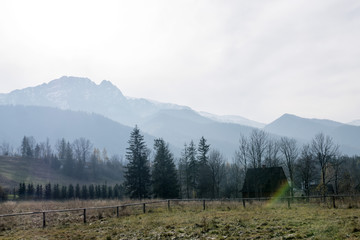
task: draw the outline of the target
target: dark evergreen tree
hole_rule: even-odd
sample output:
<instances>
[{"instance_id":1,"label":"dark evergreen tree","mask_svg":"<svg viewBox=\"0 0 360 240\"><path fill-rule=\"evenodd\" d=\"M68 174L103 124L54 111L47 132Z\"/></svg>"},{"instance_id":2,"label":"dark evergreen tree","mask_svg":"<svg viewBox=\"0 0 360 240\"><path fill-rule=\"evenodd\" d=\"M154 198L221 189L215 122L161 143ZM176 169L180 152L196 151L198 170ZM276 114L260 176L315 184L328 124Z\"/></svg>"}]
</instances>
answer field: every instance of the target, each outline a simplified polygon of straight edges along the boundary
<instances>
[{"instance_id":1,"label":"dark evergreen tree","mask_svg":"<svg viewBox=\"0 0 360 240\"><path fill-rule=\"evenodd\" d=\"M189 189L190 197L193 198L197 197L196 195L196 191L198 187L198 185L199 179L198 181L199 175L199 164L196 157L197 153L197 150L195 145L193 141L191 141L189 145L187 154L188 154L187 158L188 158L189 163L187 171L188 171L189 177L188 175L189 181Z\"/></svg>"},{"instance_id":2,"label":"dark evergreen tree","mask_svg":"<svg viewBox=\"0 0 360 240\"><path fill-rule=\"evenodd\" d=\"M75 197L75 193L74 186L71 184L69 184L68 191L68 196L67 194L68 198L69 199L73 199Z\"/></svg>"},{"instance_id":3,"label":"dark evergreen tree","mask_svg":"<svg viewBox=\"0 0 360 240\"><path fill-rule=\"evenodd\" d=\"M60 189L59 184L54 184L53 187L53 199L55 200L59 200L60 198Z\"/></svg>"},{"instance_id":4,"label":"dark evergreen tree","mask_svg":"<svg viewBox=\"0 0 360 240\"><path fill-rule=\"evenodd\" d=\"M41 184L39 184L41 185L37 184L36 191L36 198L38 199L42 199L43 195L43 188Z\"/></svg>"},{"instance_id":5,"label":"dark evergreen tree","mask_svg":"<svg viewBox=\"0 0 360 240\"><path fill-rule=\"evenodd\" d=\"M119 198L119 188L118 184L116 184L113 189L113 197L115 198Z\"/></svg>"},{"instance_id":6,"label":"dark evergreen tree","mask_svg":"<svg viewBox=\"0 0 360 240\"><path fill-rule=\"evenodd\" d=\"M61 191L61 199L67 199L67 187L66 186L62 186Z\"/></svg>"},{"instance_id":7,"label":"dark evergreen tree","mask_svg":"<svg viewBox=\"0 0 360 240\"><path fill-rule=\"evenodd\" d=\"M32 158L33 156L33 150L31 144L31 139L25 136L24 135L21 146L21 151L22 157L27 157Z\"/></svg>"},{"instance_id":8,"label":"dark evergreen tree","mask_svg":"<svg viewBox=\"0 0 360 240\"><path fill-rule=\"evenodd\" d=\"M78 184L76 184L75 189L75 198L81 198L80 185Z\"/></svg>"},{"instance_id":9,"label":"dark evergreen tree","mask_svg":"<svg viewBox=\"0 0 360 240\"><path fill-rule=\"evenodd\" d=\"M203 136L199 141L198 150L198 180L198 197L202 198L210 196L211 188L210 184L211 180L211 172L210 168L208 164L208 154L210 147L210 145L206 144L206 140Z\"/></svg>"},{"instance_id":10,"label":"dark evergreen tree","mask_svg":"<svg viewBox=\"0 0 360 240\"><path fill-rule=\"evenodd\" d=\"M140 133L140 131L137 126L136 126L131 133L129 142L129 147L127 148L126 157L128 161L125 174L125 184L127 193L129 194L130 198L135 199L133 198L142 199L150 197L150 184L151 186L150 172L148 156L148 150L144 141L144 137Z\"/></svg>"},{"instance_id":11,"label":"dark evergreen tree","mask_svg":"<svg viewBox=\"0 0 360 240\"><path fill-rule=\"evenodd\" d=\"M95 188L95 197L96 199L100 199L101 197L101 186L100 185L96 185Z\"/></svg>"},{"instance_id":12,"label":"dark evergreen tree","mask_svg":"<svg viewBox=\"0 0 360 240\"><path fill-rule=\"evenodd\" d=\"M95 197L95 188L93 184L92 183L89 187L89 197L90 199L94 199Z\"/></svg>"},{"instance_id":13,"label":"dark evergreen tree","mask_svg":"<svg viewBox=\"0 0 360 240\"><path fill-rule=\"evenodd\" d=\"M0 203L2 201L6 201L8 198L6 191L0 186Z\"/></svg>"},{"instance_id":14,"label":"dark evergreen tree","mask_svg":"<svg viewBox=\"0 0 360 240\"><path fill-rule=\"evenodd\" d=\"M101 187L101 198L106 199L107 197L107 185L105 184L104 183Z\"/></svg>"},{"instance_id":15,"label":"dark evergreen tree","mask_svg":"<svg viewBox=\"0 0 360 240\"><path fill-rule=\"evenodd\" d=\"M173 157L172 153L170 151L168 146L163 139L156 139L154 144L155 156L153 167L152 175L153 193L156 198L177 198L179 195L179 191L177 175Z\"/></svg>"},{"instance_id":16,"label":"dark evergreen tree","mask_svg":"<svg viewBox=\"0 0 360 240\"><path fill-rule=\"evenodd\" d=\"M61 165L61 162L56 155L53 154L47 158L49 158L51 168L55 169L56 170L60 169Z\"/></svg>"},{"instance_id":17,"label":"dark evergreen tree","mask_svg":"<svg viewBox=\"0 0 360 240\"><path fill-rule=\"evenodd\" d=\"M46 200L50 200L52 197L52 190L51 183L49 183L45 185L45 198Z\"/></svg>"},{"instance_id":18,"label":"dark evergreen tree","mask_svg":"<svg viewBox=\"0 0 360 240\"><path fill-rule=\"evenodd\" d=\"M59 159L62 161L64 161L66 157L67 147L66 142L64 138L61 139L61 140L57 142L57 146L58 158Z\"/></svg>"},{"instance_id":19,"label":"dark evergreen tree","mask_svg":"<svg viewBox=\"0 0 360 240\"><path fill-rule=\"evenodd\" d=\"M197 157L196 159L197 152L196 147L193 141L191 141L188 147L185 143L184 148L179 163L179 178L181 191L180 191L183 197L188 198L192 198L196 197L196 191L198 183L198 166Z\"/></svg>"},{"instance_id":20,"label":"dark evergreen tree","mask_svg":"<svg viewBox=\"0 0 360 240\"><path fill-rule=\"evenodd\" d=\"M88 199L89 195L88 193L88 189L86 185L83 185L81 191L81 198L84 199Z\"/></svg>"},{"instance_id":21,"label":"dark evergreen tree","mask_svg":"<svg viewBox=\"0 0 360 240\"><path fill-rule=\"evenodd\" d=\"M39 159L40 157L40 152L41 150L39 144L36 144L34 151L34 157L35 159Z\"/></svg>"},{"instance_id":22,"label":"dark evergreen tree","mask_svg":"<svg viewBox=\"0 0 360 240\"><path fill-rule=\"evenodd\" d=\"M108 186L107 194L107 198L112 199L113 197L113 190L112 186Z\"/></svg>"},{"instance_id":23,"label":"dark evergreen tree","mask_svg":"<svg viewBox=\"0 0 360 240\"><path fill-rule=\"evenodd\" d=\"M24 199L25 198L26 190L26 186L24 182L23 183L19 183L18 195L20 199Z\"/></svg>"},{"instance_id":24,"label":"dark evergreen tree","mask_svg":"<svg viewBox=\"0 0 360 240\"><path fill-rule=\"evenodd\" d=\"M27 197L27 199L32 199L34 195L35 191L33 184L34 183L29 183L27 189L26 193Z\"/></svg>"}]
</instances>

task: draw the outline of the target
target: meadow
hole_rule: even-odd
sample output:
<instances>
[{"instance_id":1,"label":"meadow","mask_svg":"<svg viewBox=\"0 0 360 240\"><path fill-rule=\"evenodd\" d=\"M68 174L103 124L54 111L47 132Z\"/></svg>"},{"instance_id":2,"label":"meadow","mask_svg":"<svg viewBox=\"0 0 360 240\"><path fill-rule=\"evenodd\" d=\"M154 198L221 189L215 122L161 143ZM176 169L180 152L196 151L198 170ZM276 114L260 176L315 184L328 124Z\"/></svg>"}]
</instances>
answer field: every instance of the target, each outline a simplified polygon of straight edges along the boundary
<instances>
[{"instance_id":1,"label":"meadow","mask_svg":"<svg viewBox=\"0 0 360 240\"><path fill-rule=\"evenodd\" d=\"M0 239L360 239L360 210L355 203L340 202L335 210L330 204L314 203L293 203L289 209L286 202L275 203L257 202L247 203L246 208L239 202L220 201L215 202L207 202L205 212L201 202L172 202L169 210L166 202L147 206L145 215L141 206L126 207L120 211L120 215L117 219L115 209L90 210L88 213L87 224L82 223L82 212L51 213L47 215L47 226L43 229L41 223L42 219L40 215L35 215L0 218ZM0 204L0 214L38 210L79 208L97 206L119 205L130 201L123 202L115 201L81 201L76 200L63 202L7 202Z\"/></svg>"}]
</instances>

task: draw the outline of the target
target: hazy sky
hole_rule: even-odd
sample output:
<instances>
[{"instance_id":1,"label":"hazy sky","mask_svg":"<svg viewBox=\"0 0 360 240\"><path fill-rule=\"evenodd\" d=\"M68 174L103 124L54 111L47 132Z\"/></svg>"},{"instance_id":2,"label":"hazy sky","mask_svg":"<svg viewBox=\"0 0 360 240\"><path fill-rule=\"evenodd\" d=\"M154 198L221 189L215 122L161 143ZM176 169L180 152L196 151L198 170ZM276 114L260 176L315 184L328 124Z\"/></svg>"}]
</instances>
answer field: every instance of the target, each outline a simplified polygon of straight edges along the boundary
<instances>
[{"instance_id":1,"label":"hazy sky","mask_svg":"<svg viewBox=\"0 0 360 240\"><path fill-rule=\"evenodd\" d=\"M64 75L86 77L98 83L105 79L114 83L127 96L144 98L190 106L194 109L219 114L239 115L265 123L272 121L284 113L291 113L304 117L327 118L344 122L360 119L360 0L326 0L308 1L302 0L262 1L218 0L138 1L134 0L122 1L31 1L1 0L0 5L0 92L5 93L12 90L40 84L60 77Z\"/></svg>"}]
</instances>

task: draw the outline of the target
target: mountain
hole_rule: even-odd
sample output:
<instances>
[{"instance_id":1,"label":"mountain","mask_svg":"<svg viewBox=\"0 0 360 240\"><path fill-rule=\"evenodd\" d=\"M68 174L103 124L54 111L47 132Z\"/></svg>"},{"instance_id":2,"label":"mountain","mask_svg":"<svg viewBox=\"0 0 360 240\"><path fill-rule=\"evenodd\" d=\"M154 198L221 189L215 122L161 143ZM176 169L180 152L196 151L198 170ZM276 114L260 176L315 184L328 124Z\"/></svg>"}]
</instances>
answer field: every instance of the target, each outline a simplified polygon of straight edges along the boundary
<instances>
[{"instance_id":1,"label":"mountain","mask_svg":"<svg viewBox=\"0 0 360 240\"><path fill-rule=\"evenodd\" d=\"M37 106L44 106L77 111L82 111L100 114L128 126L134 126L147 117L152 115L160 109L181 109L186 107L176 106L178 105L157 103L143 99L128 98L124 96L120 90L110 82L105 80L98 85L87 78L69 77L65 76L60 78L38 86L13 91L7 94L0 94L0 105L14 105Z\"/></svg>"},{"instance_id":2,"label":"mountain","mask_svg":"<svg viewBox=\"0 0 360 240\"><path fill-rule=\"evenodd\" d=\"M127 134L136 125L151 138L161 137L171 145L175 155L179 157L184 145L192 140L197 144L198 140L203 136L207 139L212 148L218 149L230 160L237 149L240 135L247 135L255 128L262 128L266 131L279 136L287 136L296 138L302 143L310 141L317 133L322 132L333 137L335 141L341 145L343 153L350 154L360 154L360 140L359 127L349 125L329 120L313 119L307 119L288 114L284 115L270 124L266 125L237 116L219 116L203 112L199 113L188 107L165 103L161 103L141 98L132 98L124 96L120 90L110 82L104 80L99 85L87 78L69 77L63 77L41 85L13 91L7 94L0 94L0 105L44 106L66 110L76 111L82 111L81 115L94 116L84 121L84 126L88 120L92 123L86 128L78 122L78 129L84 129L80 133L77 128L70 132L63 126L63 130L53 134L52 127L46 127L51 122L44 120L48 117L45 113L38 115L42 124L35 126L45 128L44 133L38 137L43 138L67 134L63 137L84 137L89 136L96 146L98 140L100 148L104 143L109 144L109 151L118 153L116 146L123 151L126 147L126 142L129 135L125 134L121 141L114 136L110 126L114 126L115 129L127 127ZM14 136L5 128L6 138L12 138L29 134L30 129L23 128L14 129ZM106 133L112 138L106 141L102 139L108 135L86 135L86 132L96 131L90 128L105 128ZM102 118L98 115L104 116L102 121L94 123L94 118ZM147 141L148 147L152 148L153 141ZM116 136L120 135L121 130L115 130ZM68 123L72 121L70 117L64 121ZM13 117L26 117L27 114L22 115ZM50 119L55 123L61 120ZM36 121L34 115L32 121Z\"/></svg>"},{"instance_id":3,"label":"mountain","mask_svg":"<svg viewBox=\"0 0 360 240\"><path fill-rule=\"evenodd\" d=\"M240 136L240 134L248 135L254 128L237 124L217 122L202 116L190 109L174 110L168 110L170 109L160 111L141 125L140 124L141 129L146 129L146 131L152 135L162 137L165 139L171 139L171 143L181 148L185 143L189 143L193 139L196 146L201 136L204 136L211 145L211 147L217 149L223 153L229 160L233 157L235 150L237 150Z\"/></svg>"},{"instance_id":4,"label":"mountain","mask_svg":"<svg viewBox=\"0 0 360 240\"><path fill-rule=\"evenodd\" d=\"M238 140L241 133L249 132L252 128L236 124L232 124L222 121L218 121L202 116L188 107L165 103L161 103L144 99L125 97L120 90L109 81L103 81L98 85L87 78L67 77L66 76L38 86L13 91L7 94L0 94L0 105L44 106L77 111L81 111L100 114L112 120L127 126L133 127L137 124L141 130L157 137L162 137L176 149L175 153L178 157L185 142L189 143L193 139L197 145L197 140L204 136L213 147L218 149L224 153L230 159L237 148ZM148 142L149 146L152 147L152 143Z\"/></svg>"},{"instance_id":5,"label":"mountain","mask_svg":"<svg viewBox=\"0 0 360 240\"><path fill-rule=\"evenodd\" d=\"M348 124L348 125L359 126L360 126L360 118L359 120L355 120L349 123Z\"/></svg>"},{"instance_id":6,"label":"mountain","mask_svg":"<svg viewBox=\"0 0 360 240\"><path fill-rule=\"evenodd\" d=\"M321 132L332 137L335 143L340 144L342 153L351 154L351 155L360 153L360 127L354 126L333 121L329 120L315 119L308 119L289 114L285 114L273 122L265 126L264 130L271 133L281 136L285 136L292 137L297 139L301 142L309 142L317 133Z\"/></svg>"},{"instance_id":7,"label":"mountain","mask_svg":"<svg viewBox=\"0 0 360 240\"><path fill-rule=\"evenodd\" d=\"M226 123L231 123L238 124L246 126L248 126L256 128L262 128L266 126L266 124L260 123L240 116L232 115L225 115L221 116L205 112L199 112L199 114L207 118L211 119L215 121Z\"/></svg>"},{"instance_id":8,"label":"mountain","mask_svg":"<svg viewBox=\"0 0 360 240\"><path fill-rule=\"evenodd\" d=\"M24 135L28 136L32 136L39 142L46 141L46 138L49 138L53 147L58 139L64 138L71 142L77 138L83 137L90 140L94 146L101 149L106 148L109 154L120 154L124 155L125 151L128 146L128 141L132 128L121 124L97 114L58 109L54 108L33 106L0 106L0 143L5 141L18 148ZM145 133L144 137L147 142L152 143L155 138Z\"/></svg>"}]
</instances>

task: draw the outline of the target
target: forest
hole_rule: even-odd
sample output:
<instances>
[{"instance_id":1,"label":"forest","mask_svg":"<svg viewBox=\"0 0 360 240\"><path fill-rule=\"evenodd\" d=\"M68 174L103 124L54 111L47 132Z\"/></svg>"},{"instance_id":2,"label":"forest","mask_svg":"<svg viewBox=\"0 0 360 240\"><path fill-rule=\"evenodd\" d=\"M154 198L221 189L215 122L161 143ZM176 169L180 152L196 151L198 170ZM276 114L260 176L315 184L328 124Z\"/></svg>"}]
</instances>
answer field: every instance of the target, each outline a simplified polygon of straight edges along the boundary
<instances>
[{"instance_id":1,"label":"forest","mask_svg":"<svg viewBox=\"0 0 360 240\"><path fill-rule=\"evenodd\" d=\"M283 167L289 183L291 196L304 196L326 194L354 194L359 190L360 176L360 156L344 156L332 138L321 133L316 134L310 142L303 144L298 143L295 139L284 137L276 138L262 130L256 129L247 136L241 136L239 140L239 146L232 159L226 159L218 149L213 149L205 137L201 137L197 144L192 141L185 143L180 157L175 158L167 142L161 138L155 139L152 149L149 148L139 128L136 126L131 133L129 138L125 156L114 155L109 157L105 148L101 150L93 146L91 142L84 138L78 138L71 143L65 139L59 139L53 148L48 138L45 142L37 142L33 137L24 136L17 150L5 142L0 146L0 152L2 156L10 158L21 158L27 161L39 160L51 167L55 171L65 176L70 176L75 182L66 185L53 182L41 182L37 183L21 181L17 186L7 187L0 187L0 199L51 199L60 200L77 198L82 199L96 199L129 198L136 199L159 198L238 198L242 196L241 191L246 172L248 168ZM104 180L104 176L112 180L112 184L108 184ZM75 181L81 181L86 184L80 184Z\"/></svg>"}]
</instances>

